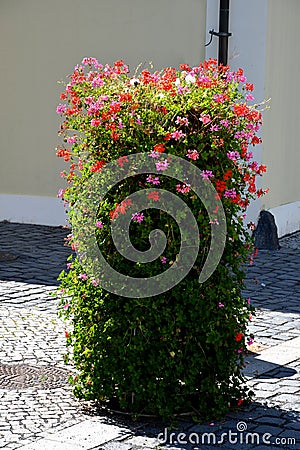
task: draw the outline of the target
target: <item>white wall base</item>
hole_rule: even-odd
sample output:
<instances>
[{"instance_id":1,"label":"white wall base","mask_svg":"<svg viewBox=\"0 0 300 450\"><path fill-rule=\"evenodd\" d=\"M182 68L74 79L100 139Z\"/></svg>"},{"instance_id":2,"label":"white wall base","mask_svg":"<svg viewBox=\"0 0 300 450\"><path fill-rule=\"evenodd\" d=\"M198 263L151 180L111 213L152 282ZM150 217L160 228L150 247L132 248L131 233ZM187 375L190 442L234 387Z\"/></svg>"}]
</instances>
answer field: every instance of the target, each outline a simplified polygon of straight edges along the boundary
<instances>
[{"instance_id":1,"label":"white wall base","mask_svg":"<svg viewBox=\"0 0 300 450\"><path fill-rule=\"evenodd\" d=\"M300 200L295 202L291 203L269 209L269 212L274 215L276 224L278 229L278 237L281 237L287 234L294 233L292 232L300 231Z\"/></svg>"},{"instance_id":2,"label":"white wall base","mask_svg":"<svg viewBox=\"0 0 300 450\"><path fill-rule=\"evenodd\" d=\"M67 217L63 206L63 202L59 198L36 196L14 195L10 194L0 194L0 221L5 220L12 222L37 224L44 225L59 226L67 224Z\"/></svg>"}]
</instances>

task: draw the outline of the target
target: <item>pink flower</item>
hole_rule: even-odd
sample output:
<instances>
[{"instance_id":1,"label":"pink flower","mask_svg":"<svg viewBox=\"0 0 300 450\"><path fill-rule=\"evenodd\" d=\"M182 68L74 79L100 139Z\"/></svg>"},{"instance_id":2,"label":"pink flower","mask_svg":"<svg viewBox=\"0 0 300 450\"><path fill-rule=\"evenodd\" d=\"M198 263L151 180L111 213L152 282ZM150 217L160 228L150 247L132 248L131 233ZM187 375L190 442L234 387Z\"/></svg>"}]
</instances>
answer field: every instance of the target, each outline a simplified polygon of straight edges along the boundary
<instances>
[{"instance_id":1,"label":"pink flower","mask_svg":"<svg viewBox=\"0 0 300 450\"><path fill-rule=\"evenodd\" d=\"M232 160L234 160L238 159L240 155L239 154L237 151L229 151L231 152L227 152L227 157Z\"/></svg>"},{"instance_id":2,"label":"pink flower","mask_svg":"<svg viewBox=\"0 0 300 450\"><path fill-rule=\"evenodd\" d=\"M203 179L208 179L214 176L212 172L213 171L206 170L202 170L201 175Z\"/></svg>"},{"instance_id":3,"label":"pink flower","mask_svg":"<svg viewBox=\"0 0 300 450\"><path fill-rule=\"evenodd\" d=\"M61 188L60 188L58 192L58 196L59 198L63 198L63 197L65 190Z\"/></svg>"},{"instance_id":4,"label":"pink flower","mask_svg":"<svg viewBox=\"0 0 300 450\"><path fill-rule=\"evenodd\" d=\"M211 118L209 114L201 114L200 117L200 119L198 120L202 121L202 122L204 125L210 122L211 120Z\"/></svg>"},{"instance_id":5,"label":"pink flower","mask_svg":"<svg viewBox=\"0 0 300 450\"><path fill-rule=\"evenodd\" d=\"M103 86L104 82L102 78L98 76L99 77L94 78L92 82L92 86L95 88L101 86Z\"/></svg>"},{"instance_id":6,"label":"pink flower","mask_svg":"<svg viewBox=\"0 0 300 450\"><path fill-rule=\"evenodd\" d=\"M228 128L230 124L228 119L224 119L220 121L220 124L224 126L226 128Z\"/></svg>"},{"instance_id":7,"label":"pink flower","mask_svg":"<svg viewBox=\"0 0 300 450\"><path fill-rule=\"evenodd\" d=\"M249 338L247 342L247 343L249 346L253 344L254 341L253 338Z\"/></svg>"},{"instance_id":8,"label":"pink flower","mask_svg":"<svg viewBox=\"0 0 300 450\"><path fill-rule=\"evenodd\" d=\"M225 94L216 94L213 96L213 100L218 103L224 103L224 102L226 98L224 95Z\"/></svg>"},{"instance_id":9,"label":"pink flower","mask_svg":"<svg viewBox=\"0 0 300 450\"><path fill-rule=\"evenodd\" d=\"M214 220L210 220L209 224L212 224L219 225L219 223L218 219L212 219Z\"/></svg>"},{"instance_id":10,"label":"pink flower","mask_svg":"<svg viewBox=\"0 0 300 450\"><path fill-rule=\"evenodd\" d=\"M167 160L166 158L165 160L156 162L155 164L156 166L156 170L159 171L163 171L167 169L169 165L168 161Z\"/></svg>"},{"instance_id":11,"label":"pink flower","mask_svg":"<svg viewBox=\"0 0 300 450\"><path fill-rule=\"evenodd\" d=\"M160 153L153 150L152 151L149 155L150 157L154 158L158 158L160 157Z\"/></svg>"},{"instance_id":12,"label":"pink flower","mask_svg":"<svg viewBox=\"0 0 300 450\"><path fill-rule=\"evenodd\" d=\"M85 65L93 65L97 68L101 69L103 67L102 65L98 63L97 59L96 59L92 57L85 57L84 59L83 57L82 64Z\"/></svg>"},{"instance_id":13,"label":"pink flower","mask_svg":"<svg viewBox=\"0 0 300 450\"><path fill-rule=\"evenodd\" d=\"M70 304L68 303L66 304L65 304L63 308L65 309L63 310L67 310L70 306Z\"/></svg>"},{"instance_id":14,"label":"pink flower","mask_svg":"<svg viewBox=\"0 0 300 450\"><path fill-rule=\"evenodd\" d=\"M77 136L75 135L71 137L67 137L67 142L68 144L72 144L76 143Z\"/></svg>"},{"instance_id":15,"label":"pink flower","mask_svg":"<svg viewBox=\"0 0 300 450\"><path fill-rule=\"evenodd\" d=\"M132 214L132 220L138 223L141 223L144 219L144 214L139 212Z\"/></svg>"},{"instance_id":16,"label":"pink flower","mask_svg":"<svg viewBox=\"0 0 300 450\"><path fill-rule=\"evenodd\" d=\"M73 263L67 263L67 269L71 269L73 267L72 264Z\"/></svg>"},{"instance_id":17,"label":"pink flower","mask_svg":"<svg viewBox=\"0 0 300 450\"><path fill-rule=\"evenodd\" d=\"M175 123L178 125L183 125L188 126L189 122L187 118L186 117L180 118L182 117L177 116Z\"/></svg>"},{"instance_id":18,"label":"pink flower","mask_svg":"<svg viewBox=\"0 0 300 450\"><path fill-rule=\"evenodd\" d=\"M218 306L219 308L223 308L224 306L224 304L220 302L219 301Z\"/></svg>"},{"instance_id":19,"label":"pink flower","mask_svg":"<svg viewBox=\"0 0 300 450\"><path fill-rule=\"evenodd\" d=\"M186 136L181 130L177 130L171 133L171 137L177 141L181 138L184 138Z\"/></svg>"},{"instance_id":20,"label":"pink flower","mask_svg":"<svg viewBox=\"0 0 300 450\"><path fill-rule=\"evenodd\" d=\"M96 227L102 229L103 228L103 224L102 221L97 221L96 223Z\"/></svg>"},{"instance_id":21,"label":"pink flower","mask_svg":"<svg viewBox=\"0 0 300 450\"><path fill-rule=\"evenodd\" d=\"M213 123L210 127L210 131L218 131L219 130L219 126L214 124Z\"/></svg>"},{"instance_id":22,"label":"pink flower","mask_svg":"<svg viewBox=\"0 0 300 450\"><path fill-rule=\"evenodd\" d=\"M59 114L63 114L65 113L67 108L66 109L66 105L62 104L59 104L56 109L56 113Z\"/></svg>"},{"instance_id":23,"label":"pink flower","mask_svg":"<svg viewBox=\"0 0 300 450\"><path fill-rule=\"evenodd\" d=\"M251 299L249 297L247 300L248 305L252 304L251 303Z\"/></svg>"},{"instance_id":24,"label":"pink flower","mask_svg":"<svg viewBox=\"0 0 300 450\"><path fill-rule=\"evenodd\" d=\"M186 157L193 160L197 160L199 158L199 154L197 150L188 150L188 154L187 152Z\"/></svg>"},{"instance_id":25,"label":"pink flower","mask_svg":"<svg viewBox=\"0 0 300 450\"><path fill-rule=\"evenodd\" d=\"M224 196L226 198L236 198L237 195L235 189L233 188L234 189L226 190L225 189Z\"/></svg>"},{"instance_id":26,"label":"pink flower","mask_svg":"<svg viewBox=\"0 0 300 450\"><path fill-rule=\"evenodd\" d=\"M96 287L97 286L99 285L99 281L96 279L92 279L91 281L92 285Z\"/></svg>"},{"instance_id":27,"label":"pink flower","mask_svg":"<svg viewBox=\"0 0 300 450\"><path fill-rule=\"evenodd\" d=\"M255 99L253 95L249 93L247 94L246 94L245 98L247 101L251 101Z\"/></svg>"},{"instance_id":28,"label":"pink flower","mask_svg":"<svg viewBox=\"0 0 300 450\"><path fill-rule=\"evenodd\" d=\"M147 182L152 184L155 185L159 185L160 183L159 177L154 177L151 175L149 175L146 180Z\"/></svg>"},{"instance_id":29,"label":"pink flower","mask_svg":"<svg viewBox=\"0 0 300 450\"><path fill-rule=\"evenodd\" d=\"M168 259L164 256L162 257L161 258L161 262L162 264L166 264L167 260Z\"/></svg>"},{"instance_id":30,"label":"pink flower","mask_svg":"<svg viewBox=\"0 0 300 450\"><path fill-rule=\"evenodd\" d=\"M190 190L190 185L186 184L180 185L181 184L177 184L176 187L177 192L181 193L185 193L184 194L189 192Z\"/></svg>"},{"instance_id":31,"label":"pink flower","mask_svg":"<svg viewBox=\"0 0 300 450\"><path fill-rule=\"evenodd\" d=\"M78 278L82 280L87 280L87 276L84 272L83 274L79 274Z\"/></svg>"}]
</instances>

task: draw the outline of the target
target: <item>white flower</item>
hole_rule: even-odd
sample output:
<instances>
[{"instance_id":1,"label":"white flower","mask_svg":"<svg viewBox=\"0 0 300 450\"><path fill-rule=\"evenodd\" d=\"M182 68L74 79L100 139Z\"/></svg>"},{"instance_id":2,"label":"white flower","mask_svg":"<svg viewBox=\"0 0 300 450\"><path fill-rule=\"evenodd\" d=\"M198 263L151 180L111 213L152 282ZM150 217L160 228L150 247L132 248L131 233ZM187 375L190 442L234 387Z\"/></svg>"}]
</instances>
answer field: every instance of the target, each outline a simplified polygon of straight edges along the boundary
<instances>
[{"instance_id":1,"label":"white flower","mask_svg":"<svg viewBox=\"0 0 300 450\"><path fill-rule=\"evenodd\" d=\"M133 86L135 86L141 82L136 78L132 78L130 81L130 84Z\"/></svg>"},{"instance_id":2,"label":"white flower","mask_svg":"<svg viewBox=\"0 0 300 450\"><path fill-rule=\"evenodd\" d=\"M185 78L186 83L195 83L196 81L196 77L190 74L188 74Z\"/></svg>"},{"instance_id":3,"label":"white flower","mask_svg":"<svg viewBox=\"0 0 300 450\"><path fill-rule=\"evenodd\" d=\"M180 78L176 78L175 84L176 86L180 86Z\"/></svg>"}]
</instances>

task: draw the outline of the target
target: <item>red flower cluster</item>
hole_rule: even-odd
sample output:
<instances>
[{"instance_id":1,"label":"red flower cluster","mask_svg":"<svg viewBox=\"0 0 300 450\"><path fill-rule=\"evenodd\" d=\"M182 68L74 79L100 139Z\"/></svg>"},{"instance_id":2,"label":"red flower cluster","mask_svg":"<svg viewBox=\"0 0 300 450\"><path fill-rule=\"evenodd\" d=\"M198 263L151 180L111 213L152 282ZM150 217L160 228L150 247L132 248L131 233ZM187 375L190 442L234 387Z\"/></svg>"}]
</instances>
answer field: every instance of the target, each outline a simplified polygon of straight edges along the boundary
<instances>
[{"instance_id":1,"label":"red flower cluster","mask_svg":"<svg viewBox=\"0 0 300 450\"><path fill-rule=\"evenodd\" d=\"M102 161L98 161L93 164L90 170L95 173L98 172L100 172L102 168L106 163L104 160L100 160Z\"/></svg>"}]
</instances>

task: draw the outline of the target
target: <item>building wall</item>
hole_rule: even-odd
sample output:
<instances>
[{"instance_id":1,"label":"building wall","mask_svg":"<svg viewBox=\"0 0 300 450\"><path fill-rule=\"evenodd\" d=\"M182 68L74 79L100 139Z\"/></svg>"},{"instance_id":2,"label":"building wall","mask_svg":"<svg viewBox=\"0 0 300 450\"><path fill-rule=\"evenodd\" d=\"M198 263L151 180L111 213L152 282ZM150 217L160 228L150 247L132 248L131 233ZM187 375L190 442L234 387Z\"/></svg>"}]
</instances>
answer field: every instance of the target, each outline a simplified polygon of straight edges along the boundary
<instances>
[{"instance_id":1,"label":"building wall","mask_svg":"<svg viewBox=\"0 0 300 450\"><path fill-rule=\"evenodd\" d=\"M264 113L264 127L263 131L264 147L263 159L269 169L264 179L264 185L270 187L270 192L263 200L263 208L271 210L274 214L280 233L292 232L300 229L300 143L299 138L300 116L299 101L300 103L299 84L300 61L299 30L300 4L299 0L269 0L268 11L266 65L265 92L266 98L271 98L270 109Z\"/></svg>"},{"instance_id":2,"label":"building wall","mask_svg":"<svg viewBox=\"0 0 300 450\"><path fill-rule=\"evenodd\" d=\"M153 0L149 1L133 0L25 0L2 0L0 4L0 58L1 62L0 81L1 97L0 120L0 151L2 162L0 166L0 219L38 223L59 224L64 222L63 208L56 196L57 190L63 184L58 174L64 165L55 157L55 149L59 142L57 135L59 120L55 112L61 88L57 81L63 79L84 56L95 56L100 62L111 63L121 58L133 68L142 63L146 68L150 60L157 69L167 66L176 66L184 62L194 65L204 59L206 0Z\"/></svg>"},{"instance_id":3,"label":"building wall","mask_svg":"<svg viewBox=\"0 0 300 450\"><path fill-rule=\"evenodd\" d=\"M229 55L228 62L233 71L242 66L249 81L255 85L254 95L257 103L271 98L268 109L263 112L264 124L261 133L263 140L263 145L255 147L254 158L259 162L267 165L268 171L262 179L262 186L270 188L269 194L257 200L250 206L247 219L257 222L261 209L270 210L275 217L279 236L300 230L300 178L298 174L300 167L300 145L298 141L298 129L300 124L299 91L300 55L300 47L298 43L298 20L300 16L300 0L230 0L230 11L229 30L233 35L229 38ZM207 0L207 32L213 28L217 31L219 26L218 20L219 0ZM206 57L216 57L218 50L218 39L214 38L212 44L206 48Z\"/></svg>"}]
</instances>

